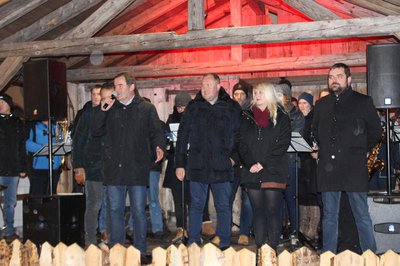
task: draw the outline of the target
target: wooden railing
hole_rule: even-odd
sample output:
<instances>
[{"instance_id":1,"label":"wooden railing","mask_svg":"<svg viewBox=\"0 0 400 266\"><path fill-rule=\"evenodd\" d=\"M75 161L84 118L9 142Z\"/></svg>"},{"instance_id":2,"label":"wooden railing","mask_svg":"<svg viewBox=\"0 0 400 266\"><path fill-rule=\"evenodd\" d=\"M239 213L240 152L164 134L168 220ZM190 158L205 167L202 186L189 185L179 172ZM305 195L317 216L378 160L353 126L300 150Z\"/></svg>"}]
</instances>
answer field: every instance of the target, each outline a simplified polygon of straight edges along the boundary
<instances>
[{"instance_id":1,"label":"wooden railing","mask_svg":"<svg viewBox=\"0 0 400 266\"><path fill-rule=\"evenodd\" d=\"M159 247L152 250L152 261L150 265L159 266L169 265L184 266L188 265L193 266L245 266L249 265L294 266L301 265L342 266L400 266L400 255L390 250L383 255L377 256L370 251L364 252L361 256L350 251L345 251L337 255L330 252L326 252L320 255L305 247L299 249L291 253L284 251L277 256L274 250L265 244L259 251L258 262L256 260L256 254L245 248L236 251L232 248L221 251L212 244L206 244L201 248L194 244L188 247L181 245L177 247L172 245L165 249ZM15 266L23 265L57 266L82 266L86 265L95 266L107 265L116 266L131 266L140 265L140 252L132 246L126 247L118 244L110 249L105 245L98 247L91 245L85 250L76 244L68 246L60 242L55 248L46 242L41 247L39 252L35 244L28 240L24 245L17 240L8 245L3 239L0 243L0 266L10 265Z\"/></svg>"}]
</instances>

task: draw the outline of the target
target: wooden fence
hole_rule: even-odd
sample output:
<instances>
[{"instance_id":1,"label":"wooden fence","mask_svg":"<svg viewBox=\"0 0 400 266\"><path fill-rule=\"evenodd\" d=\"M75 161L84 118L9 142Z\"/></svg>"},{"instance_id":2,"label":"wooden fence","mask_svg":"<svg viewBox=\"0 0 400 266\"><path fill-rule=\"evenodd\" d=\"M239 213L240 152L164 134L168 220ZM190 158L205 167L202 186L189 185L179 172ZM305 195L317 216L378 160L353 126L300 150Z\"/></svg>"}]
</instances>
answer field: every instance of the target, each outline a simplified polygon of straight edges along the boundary
<instances>
[{"instance_id":1,"label":"wooden fence","mask_svg":"<svg viewBox=\"0 0 400 266\"><path fill-rule=\"evenodd\" d=\"M207 244L201 248L194 244L188 247L181 245L177 246L171 245L167 249L155 248L152 252L152 265L157 266L171 265L178 266L209 266L247 266L260 265L283 266L312 265L331 266L396 266L400 266L400 255L390 250L381 256L377 256L370 251L360 255L346 250L338 255L328 252L319 255L304 246L292 253L285 251L276 256L275 251L265 244L259 251L258 261L256 264L256 254L245 248L236 251L232 248L221 251L212 244ZM106 265L113 266L133 266L140 265L140 252L132 246L126 247L118 244L109 250L105 245L99 248L91 244L86 251L76 244L68 246L60 242L55 248L46 242L41 247L39 257L38 248L29 240L24 244L15 239L9 246L3 239L0 243L0 266L81 266L85 265L96 266Z\"/></svg>"}]
</instances>

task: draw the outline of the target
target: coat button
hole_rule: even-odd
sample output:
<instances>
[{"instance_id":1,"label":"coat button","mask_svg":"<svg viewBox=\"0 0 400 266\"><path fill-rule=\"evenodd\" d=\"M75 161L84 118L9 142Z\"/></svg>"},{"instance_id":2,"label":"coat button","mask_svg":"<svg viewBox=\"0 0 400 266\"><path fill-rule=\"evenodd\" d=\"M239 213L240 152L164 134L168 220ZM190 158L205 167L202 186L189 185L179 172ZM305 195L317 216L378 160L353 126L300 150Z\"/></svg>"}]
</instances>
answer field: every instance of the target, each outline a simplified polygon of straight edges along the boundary
<instances>
[{"instance_id":1,"label":"coat button","mask_svg":"<svg viewBox=\"0 0 400 266\"><path fill-rule=\"evenodd\" d=\"M118 167L121 168L122 166L122 164L118 164Z\"/></svg>"},{"instance_id":2,"label":"coat button","mask_svg":"<svg viewBox=\"0 0 400 266\"><path fill-rule=\"evenodd\" d=\"M331 155L331 158L334 159L335 159L335 155Z\"/></svg>"}]
</instances>

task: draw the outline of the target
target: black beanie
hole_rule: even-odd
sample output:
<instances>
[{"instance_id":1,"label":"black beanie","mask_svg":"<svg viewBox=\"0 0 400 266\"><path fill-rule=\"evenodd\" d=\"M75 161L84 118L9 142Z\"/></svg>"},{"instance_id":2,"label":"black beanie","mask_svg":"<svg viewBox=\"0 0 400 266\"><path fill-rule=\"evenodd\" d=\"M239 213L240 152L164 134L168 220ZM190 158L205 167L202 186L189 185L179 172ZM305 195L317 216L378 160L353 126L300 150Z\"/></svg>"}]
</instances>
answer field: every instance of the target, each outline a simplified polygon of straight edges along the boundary
<instances>
[{"instance_id":1,"label":"black beanie","mask_svg":"<svg viewBox=\"0 0 400 266\"><path fill-rule=\"evenodd\" d=\"M245 93L248 98L249 95L248 94L249 92L247 86L243 86L242 84L238 83L234 85L233 88L232 94L234 94L236 90L241 90Z\"/></svg>"},{"instance_id":2,"label":"black beanie","mask_svg":"<svg viewBox=\"0 0 400 266\"><path fill-rule=\"evenodd\" d=\"M10 109L13 107L13 102L12 97L6 94L0 94L0 100L3 100L4 101L9 105Z\"/></svg>"}]
</instances>

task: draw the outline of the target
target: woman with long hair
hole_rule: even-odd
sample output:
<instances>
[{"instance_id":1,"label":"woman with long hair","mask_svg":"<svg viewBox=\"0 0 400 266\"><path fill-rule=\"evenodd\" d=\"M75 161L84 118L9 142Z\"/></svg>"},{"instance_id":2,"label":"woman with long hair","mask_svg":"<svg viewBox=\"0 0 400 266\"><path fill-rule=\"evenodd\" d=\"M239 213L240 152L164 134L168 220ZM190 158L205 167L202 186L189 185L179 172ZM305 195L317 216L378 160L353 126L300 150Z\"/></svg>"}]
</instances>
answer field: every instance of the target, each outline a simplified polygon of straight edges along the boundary
<instances>
[{"instance_id":1,"label":"woman with long hair","mask_svg":"<svg viewBox=\"0 0 400 266\"><path fill-rule=\"evenodd\" d=\"M241 182L247 190L253 210L253 224L256 244L259 247L266 243L274 249L277 247L282 230L282 212L283 192L286 187L288 175L288 165L286 152L290 143L291 133L290 119L283 109L279 104L273 85L269 83L262 83L255 86L253 90L253 103L250 109L242 111L241 132L241 140L239 150L243 165L241 178Z\"/></svg>"}]
</instances>

